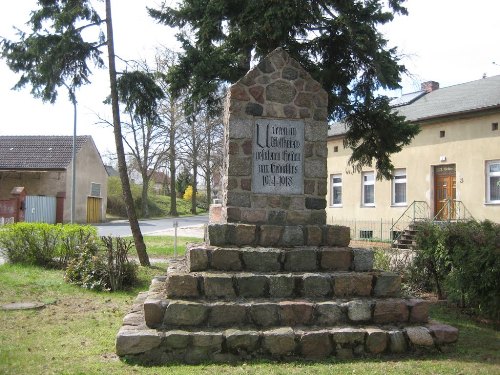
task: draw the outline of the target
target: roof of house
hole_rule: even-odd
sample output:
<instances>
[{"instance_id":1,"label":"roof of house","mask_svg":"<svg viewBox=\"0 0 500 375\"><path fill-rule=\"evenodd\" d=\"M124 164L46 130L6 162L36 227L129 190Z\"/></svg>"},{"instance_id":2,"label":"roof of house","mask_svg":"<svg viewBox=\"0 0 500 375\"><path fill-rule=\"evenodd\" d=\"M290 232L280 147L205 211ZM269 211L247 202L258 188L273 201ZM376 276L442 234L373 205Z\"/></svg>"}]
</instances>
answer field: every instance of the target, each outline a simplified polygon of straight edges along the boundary
<instances>
[{"instance_id":1,"label":"roof of house","mask_svg":"<svg viewBox=\"0 0 500 375\"><path fill-rule=\"evenodd\" d=\"M73 136L0 136L0 170L37 170L66 169L70 164L72 160L72 152ZM76 152L78 152L85 143L92 140L91 136L76 136Z\"/></svg>"},{"instance_id":2,"label":"roof of house","mask_svg":"<svg viewBox=\"0 0 500 375\"><path fill-rule=\"evenodd\" d=\"M399 98L394 99L390 102L396 112L404 116L410 121L415 122L419 122L444 117L459 115L496 108L500 108L500 75L474 81L437 89L430 92L420 91L403 95ZM345 134L347 129L345 124L340 121L330 125L328 136L336 136Z\"/></svg>"}]
</instances>

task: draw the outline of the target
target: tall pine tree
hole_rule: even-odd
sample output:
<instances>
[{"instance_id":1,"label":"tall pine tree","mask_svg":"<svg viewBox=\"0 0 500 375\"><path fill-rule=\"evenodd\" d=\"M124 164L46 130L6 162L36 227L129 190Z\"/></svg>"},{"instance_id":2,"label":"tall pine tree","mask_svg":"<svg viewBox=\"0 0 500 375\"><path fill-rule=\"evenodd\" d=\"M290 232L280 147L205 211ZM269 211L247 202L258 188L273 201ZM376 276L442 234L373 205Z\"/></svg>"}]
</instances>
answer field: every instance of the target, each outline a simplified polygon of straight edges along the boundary
<instances>
[{"instance_id":1,"label":"tall pine tree","mask_svg":"<svg viewBox=\"0 0 500 375\"><path fill-rule=\"evenodd\" d=\"M169 6L165 1L160 9L149 9L150 15L159 22L181 29L177 37L184 51L177 64L169 73L170 84L174 92L190 89L194 102L205 102L214 107L220 103L220 86L234 82L248 72L252 61L259 60L277 47L282 47L306 69L323 87L329 94L329 117L332 122L341 120L347 124L345 144L353 149L350 163L356 171L375 162L379 178L390 178L393 166L390 160L391 153L400 151L418 132L418 127L410 124L402 117L392 113L386 97L375 95L378 89L397 89L405 66L400 65L396 49L387 47L387 41L377 28L393 19L395 13L406 14L403 0L222 0L201 1L193 0L184 0L176 7Z\"/></svg>"}]
</instances>

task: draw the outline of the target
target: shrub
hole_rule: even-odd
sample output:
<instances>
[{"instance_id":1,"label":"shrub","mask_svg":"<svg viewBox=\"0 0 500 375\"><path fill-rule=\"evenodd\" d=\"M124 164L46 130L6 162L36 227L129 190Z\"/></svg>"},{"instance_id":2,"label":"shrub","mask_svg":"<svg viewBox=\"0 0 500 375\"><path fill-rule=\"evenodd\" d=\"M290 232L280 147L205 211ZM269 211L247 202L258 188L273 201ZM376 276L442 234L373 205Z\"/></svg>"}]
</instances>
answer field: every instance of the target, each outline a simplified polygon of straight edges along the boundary
<instances>
[{"instance_id":1,"label":"shrub","mask_svg":"<svg viewBox=\"0 0 500 375\"><path fill-rule=\"evenodd\" d=\"M83 288L95 290L106 290L115 291L134 284L137 279L137 265L128 261L127 256L128 252L132 246L132 241L120 238L102 237L99 244L95 242L91 242L87 243L77 257L72 260L68 265L65 272L65 280L70 283L82 286Z\"/></svg>"},{"instance_id":2,"label":"shrub","mask_svg":"<svg viewBox=\"0 0 500 375\"><path fill-rule=\"evenodd\" d=\"M183 195L183 199L187 201L190 201L193 195L193 188L190 184L185 190L185 191Z\"/></svg>"},{"instance_id":3,"label":"shrub","mask_svg":"<svg viewBox=\"0 0 500 375\"><path fill-rule=\"evenodd\" d=\"M45 223L18 223L5 226L0 232L0 245L4 250L9 262L36 265L46 267L64 267L68 261L78 250L79 246L93 238L97 235L97 231L95 227L72 224L63 225L59 224L54 225Z\"/></svg>"},{"instance_id":4,"label":"shrub","mask_svg":"<svg viewBox=\"0 0 500 375\"><path fill-rule=\"evenodd\" d=\"M458 223L446 227L444 234L444 245L449 251L449 255L453 266L447 279L446 286L451 300L458 302L464 307L469 307L483 315L489 316L497 320L500 320L500 225L489 221L479 222L472 221L467 223Z\"/></svg>"}]
</instances>

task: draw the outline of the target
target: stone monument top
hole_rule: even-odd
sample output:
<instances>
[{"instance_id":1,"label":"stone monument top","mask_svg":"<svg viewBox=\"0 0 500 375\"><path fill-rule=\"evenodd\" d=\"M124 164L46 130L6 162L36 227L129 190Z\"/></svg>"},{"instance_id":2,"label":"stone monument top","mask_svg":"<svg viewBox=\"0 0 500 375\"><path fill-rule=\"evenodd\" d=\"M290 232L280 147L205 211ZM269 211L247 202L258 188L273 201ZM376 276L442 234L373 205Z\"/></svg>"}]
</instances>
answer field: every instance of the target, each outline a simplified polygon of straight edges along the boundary
<instances>
[{"instance_id":1,"label":"stone monument top","mask_svg":"<svg viewBox=\"0 0 500 375\"><path fill-rule=\"evenodd\" d=\"M224 145L225 151L221 221L209 224L208 239L211 244L221 245L228 236L227 232L245 232L247 235L236 235L239 239L228 242L242 245L253 244L267 246L323 245L326 217L327 169L327 112L328 93L281 47L269 54L243 77L229 88L224 111Z\"/></svg>"}]
</instances>

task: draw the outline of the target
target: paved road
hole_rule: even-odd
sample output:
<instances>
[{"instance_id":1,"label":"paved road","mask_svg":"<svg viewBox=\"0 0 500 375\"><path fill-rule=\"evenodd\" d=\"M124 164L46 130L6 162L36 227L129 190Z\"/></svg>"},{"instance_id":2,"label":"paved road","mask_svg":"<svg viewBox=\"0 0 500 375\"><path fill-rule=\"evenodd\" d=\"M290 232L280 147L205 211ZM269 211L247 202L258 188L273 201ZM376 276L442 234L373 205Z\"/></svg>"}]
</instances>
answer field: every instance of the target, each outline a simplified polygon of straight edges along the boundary
<instances>
[{"instance_id":1,"label":"paved road","mask_svg":"<svg viewBox=\"0 0 500 375\"><path fill-rule=\"evenodd\" d=\"M174 226L174 221L178 221L178 227L179 231L189 232L185 229L192 228L201 228L203 225L208 223L208 214L204 214L202 215L181 217L177 218L169 218L145 220L139 220L139 224L143 235L153 235L172 234ZM131 235L129 224L127 220L119 220L115 221L96 225L99 235L104 236L118 236L122 237ZM198 229L197 231L202 233L202 229Z\"/></svg>"}]
</instances>

